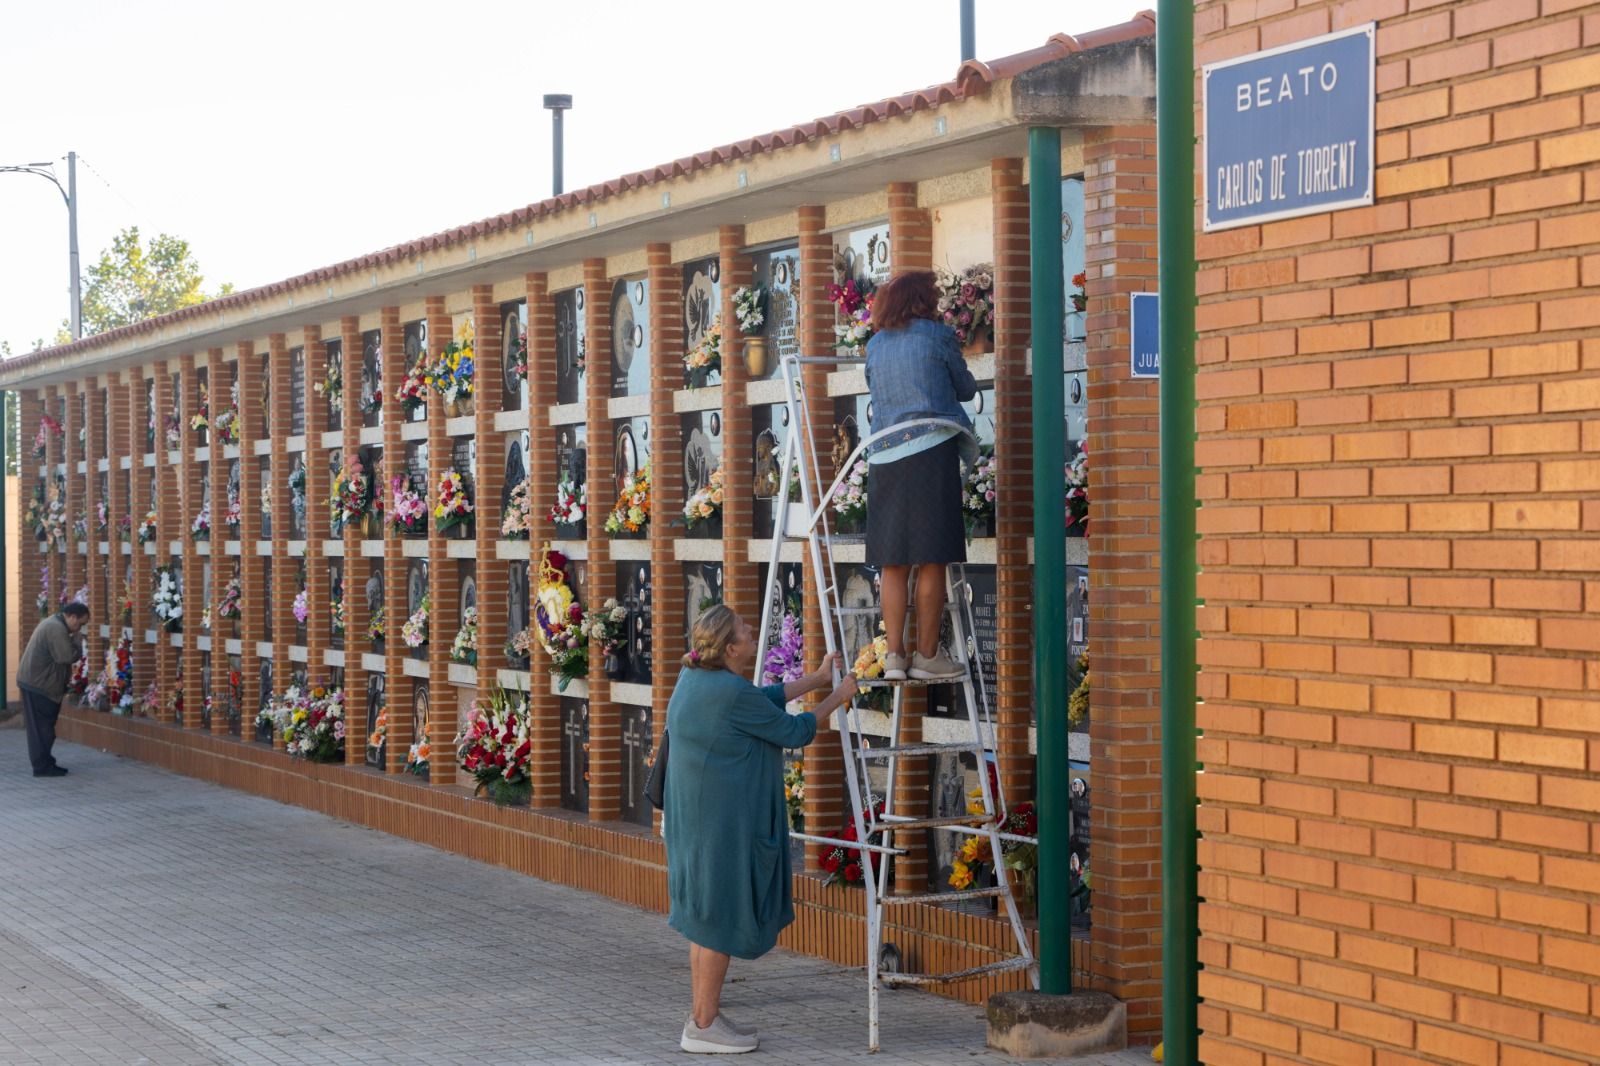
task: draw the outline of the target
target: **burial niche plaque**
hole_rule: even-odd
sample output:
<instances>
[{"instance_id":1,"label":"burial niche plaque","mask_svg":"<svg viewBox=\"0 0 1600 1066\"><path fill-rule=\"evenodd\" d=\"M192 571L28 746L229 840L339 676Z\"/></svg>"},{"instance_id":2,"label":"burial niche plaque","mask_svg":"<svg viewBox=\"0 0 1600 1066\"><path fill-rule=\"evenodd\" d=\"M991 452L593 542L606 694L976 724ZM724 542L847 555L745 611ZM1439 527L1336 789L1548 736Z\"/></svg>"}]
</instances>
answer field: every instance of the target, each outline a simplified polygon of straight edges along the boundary
<instances>
[{"instance_id":1,"label":"burial niche plaque","mask_svg":"<svg viewBox=\"0 0 1600 1066\"><path fill-rule=\"evenodd\" d=\"M624 784L621 800L621 820L643 825L650 825L652 808L644 795L644 787L649 771L649 760L652 753L652 710L648 707L619 705L622 732L620 742Z\"/></svg>"},{"instance_id":2,"label":"burial niche plaque","mask_svg":"<svg viewBox=\"0 0 1600 1066\"><path fill-rule=\"evenodd\" d=\"M588 754L589 738L588 707L587 700L562 696L560 700L561 728L561 807L587 814L589 795L589 758Z\"/></svg>"}]
</instances>

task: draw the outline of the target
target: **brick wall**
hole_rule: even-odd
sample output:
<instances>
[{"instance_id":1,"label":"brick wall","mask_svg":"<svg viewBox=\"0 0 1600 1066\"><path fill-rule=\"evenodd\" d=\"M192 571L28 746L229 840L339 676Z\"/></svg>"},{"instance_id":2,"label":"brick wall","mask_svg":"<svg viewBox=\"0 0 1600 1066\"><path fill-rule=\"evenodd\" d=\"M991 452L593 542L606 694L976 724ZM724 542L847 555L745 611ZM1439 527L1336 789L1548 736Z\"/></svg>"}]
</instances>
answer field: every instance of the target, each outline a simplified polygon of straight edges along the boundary
<instances>
[{"instance_id":1,"label":"brick wall","mask_svg":"<svg viewBox=\"0 0 1600 1066\"><path fill-rule=\"evenodd\" d=\"M1155 289L1156 258L1155 149L1153 126L1107 127L1087 135L1084 146L1085 232L1088 309L1088 444L1094 500L1090 527L1093 697L1090 730L1094 838L1092 858L1094 895L1093 972L1106 989L1128 1002L1130 1038L1154 1037L1159 1025L1160 963L1159 918L1159 779L1158 474L1157 389L1154 381L1130 379L1128 293Z\"/></svg>"},{"instance_id":2,"label":"brick wall","mask_svg":"<svg viewBox=\"0 0 1600 1066\"><path fill-rule=\"evenodd\" d=\"M1202 1053L1206 1062L1492 1063L1568 1066L1594 1062L1600 1043L1600 859L1600 706L1599 424L1600 226L1600 6L1563 0L1421 3L1374 2L1286 5L1203 3L1196 8L1197 61L1216 60L1377 18L1377 204L1200 236L1199 376L1201 745Z\"/></svg>"},{"instance_id":3,"label":"brick wall","mask_svg":"<svg viewBox=\"0 0 1600 1066\"><path fill-rule=\"evenodd\" d=\"M530 479L530 557L528 579L530 601L536 593L542 547L554 537L554 526L548 515L560 480L549 408L556 393L556 325L554 304L545 273L526 274L528 368L529 378L527 419L530 447L526 460ZM531 671L530 686L532 804L536 806L558 806L560 798L560 757L561 727L559 698L542 672ZM597 499L589 499L591 509L597 505Z\"/></svg>"}]
</instances>

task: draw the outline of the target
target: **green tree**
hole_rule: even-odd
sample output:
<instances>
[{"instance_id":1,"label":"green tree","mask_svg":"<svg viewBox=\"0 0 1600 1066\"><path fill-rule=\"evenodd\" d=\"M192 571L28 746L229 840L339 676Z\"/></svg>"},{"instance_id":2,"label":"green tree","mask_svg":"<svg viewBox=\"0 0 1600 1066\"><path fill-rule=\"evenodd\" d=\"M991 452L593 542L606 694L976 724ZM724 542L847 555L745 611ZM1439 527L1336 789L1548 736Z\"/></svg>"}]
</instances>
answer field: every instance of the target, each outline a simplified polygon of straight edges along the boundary
<instances>
[{"instance_id":1,"label":"green tree","mask_svg":"<svg viewBox=\"0 0 1600 1066\"><path fill-rule=\"evenodd\" d=\"M82 295L82 324L85 335L98 333L184 308L233 291L232 284L224 284L214 295L202 292L203 276L186 240L161 233L142 245L138 227L129 227L118 234L96 264L90 268Z\"/></svg>"}]
</instances>

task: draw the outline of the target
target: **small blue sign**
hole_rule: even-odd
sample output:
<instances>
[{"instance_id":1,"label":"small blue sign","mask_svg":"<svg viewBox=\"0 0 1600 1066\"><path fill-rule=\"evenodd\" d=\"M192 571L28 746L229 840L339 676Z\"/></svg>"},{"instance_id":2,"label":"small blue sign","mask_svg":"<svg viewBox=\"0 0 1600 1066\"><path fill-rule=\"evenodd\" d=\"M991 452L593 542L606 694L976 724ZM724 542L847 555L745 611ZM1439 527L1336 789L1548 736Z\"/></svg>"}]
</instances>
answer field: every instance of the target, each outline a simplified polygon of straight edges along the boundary
<instances>
[{"instance_id":1,"label":"small blue sign","mask_svg":"<svg viewBox=\"0 0 1600 1066\"><path fill-rule=\"evenodd\" d=\"M1160 378L1159 346L1159 296L1155 293L1131 293L1130 298L1131 336L1131 377L1136 378Z\"/></svg>"},{"instance_id":2,"label":"small blue sign","mask_svg":"<svg viewBox=\"0 0 1600 1066\"><path fill-rule=\"evenodd\" d=\"M1317 38L1204 66L1203 229L1208 231L1372 204L1374 196L1375 25L1371 23Z\"/></svg>"}]
</instances>

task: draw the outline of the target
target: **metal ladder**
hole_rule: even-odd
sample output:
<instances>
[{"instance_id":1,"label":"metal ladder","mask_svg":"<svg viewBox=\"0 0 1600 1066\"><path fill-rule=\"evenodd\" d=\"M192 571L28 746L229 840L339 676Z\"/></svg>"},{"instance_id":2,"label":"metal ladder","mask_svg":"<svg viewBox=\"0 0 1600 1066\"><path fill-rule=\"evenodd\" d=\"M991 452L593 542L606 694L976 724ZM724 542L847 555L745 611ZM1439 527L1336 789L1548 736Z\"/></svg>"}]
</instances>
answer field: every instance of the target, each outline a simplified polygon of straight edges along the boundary
<instances>
[{"instance_id":1,"label":"metal ladder","mask_svg":"<svg viewBox=\"0 0 1600 1066\"><path fill-rule=\"evenodd\" d=\"M856 841L805 833L790 834L809 843L840 845L860 853L866 902L869 1051L879 1050L879 988L952 983L1027 969L1036 988L1039 972L1002 858L1004 842L1037 844L1037 838L1001 832L995 814L1005 809L1003 796L995 794L987 768L985 738L994 736L987 688L976 664L977 650L964 564L954 563L947 568L945 613L952 630L951 656L967 668L960 681L859 681L862 688L889 687L893 693L887 746L872 746L867 739L862 709L850 705L835 712ZM878 617L879 609L842 607L829 514L831 497L872 443L912 426L948 428L970 436L970 431L954 421L921 418L862 438L825 491L822 487L807 400L799 375L802 364L864 364L863 358L806 357L790 354L780 359L790 431L785 439L756 660L758 683L772 629L776 587L785 543L801 538L787 535L791 478L797 476L815 596L824 621L825 650L830 654L844 649L848 620L859 616ZM1009 922L1016 946L1014 957L950 973L916 974L885 966L884 938L886 908L921 903L939 904L985 898L997 899ZM948 892L888 893L889 859L906 851L893 843L896 835L929 831L982 836L988 839L996 879L993 887ZM898 759L972 753L977 763L983 813L931 817L894 811ZM903 702L908 688L959 683L964 697L971 739L937 744L901 736ZM867 769L872 763L885 763L884 796L875 796ZM882 844L870 843L880 833Z\"/></svg>"}]
</instances>

